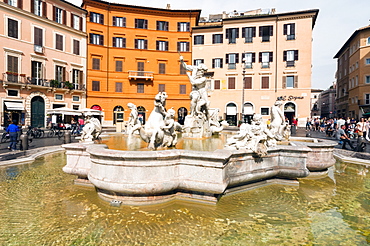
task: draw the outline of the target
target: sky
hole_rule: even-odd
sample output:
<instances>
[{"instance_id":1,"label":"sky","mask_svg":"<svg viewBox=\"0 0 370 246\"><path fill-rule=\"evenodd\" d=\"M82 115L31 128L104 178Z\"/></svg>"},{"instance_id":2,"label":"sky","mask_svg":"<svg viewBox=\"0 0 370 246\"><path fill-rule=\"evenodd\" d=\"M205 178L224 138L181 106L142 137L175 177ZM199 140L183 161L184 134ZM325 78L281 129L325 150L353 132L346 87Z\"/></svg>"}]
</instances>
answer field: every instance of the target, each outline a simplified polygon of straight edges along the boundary
<instances>
[{"instance_id":1,"label":"sky","mask_svg":"<svg viewBox=\"0 0 370 246\"><path fill-rule=\"evenodd\" d=\"M275 0L234 0L230 1L220 0L185 0L150 0L104 0L116 3L159 8L166 8L167 3L171 5L171 9L202 9L201 16L208 17L209 14L218 14L224 11L231 12L235 10L240 11L252 10L261 8L266 9L276 8L276 13L288 12L312 9L320 9L313 32L313 42L312 81L311 86L315 89L327 89L335 82L336 62L335 55L354 32L359 28L370 25L370 0ZM67 0L78 6L82 4L82 0Z\"/></svg>"}]
</instances>

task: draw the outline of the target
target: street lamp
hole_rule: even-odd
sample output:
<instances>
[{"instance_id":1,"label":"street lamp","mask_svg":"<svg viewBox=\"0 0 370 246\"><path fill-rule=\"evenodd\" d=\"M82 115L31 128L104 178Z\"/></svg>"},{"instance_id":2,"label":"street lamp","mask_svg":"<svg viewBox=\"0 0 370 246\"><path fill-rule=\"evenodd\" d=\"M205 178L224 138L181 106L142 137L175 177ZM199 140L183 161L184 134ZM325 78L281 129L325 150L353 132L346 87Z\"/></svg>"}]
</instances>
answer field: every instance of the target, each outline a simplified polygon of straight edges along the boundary
<instances>
[{"instance_id":1,"label":"street lamp","mask_svg":"<svg viewBox=\"0 0 370 246\"><path fill-rule=\"evenodd\" d=\"M246 123L245 120L244 97L245 83L246 67L246 59L244 56L242 64L242 74L243 78L242 87L242 105L241 103L242 107L241 111L242 117L242 123Z\"/></svg>"}]
</instances>

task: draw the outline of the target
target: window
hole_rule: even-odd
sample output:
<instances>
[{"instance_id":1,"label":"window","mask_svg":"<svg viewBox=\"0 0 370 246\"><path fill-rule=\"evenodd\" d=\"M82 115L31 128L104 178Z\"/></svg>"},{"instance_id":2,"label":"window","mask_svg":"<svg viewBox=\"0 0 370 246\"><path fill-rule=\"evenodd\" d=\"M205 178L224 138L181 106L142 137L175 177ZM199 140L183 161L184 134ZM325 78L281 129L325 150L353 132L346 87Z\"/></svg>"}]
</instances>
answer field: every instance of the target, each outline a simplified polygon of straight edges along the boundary
<instances>
[{"instance_id":1,"label":"window","mask_svg":"<svg viewBox=\"0 0 370 246\"><path fill-rule=\"evenodd\" d=\"M81 101L80 100L80 96L72 96L72 101L77 102Z\"/></svg>"},{"instance_id":2,"label":"window","mask_svg":"<svg viewBox=\"0 0 370 246\"><path fill-rule=\"evenodd\" d=\"M212 43L215 44L223 43L223 34L213 34L212 37Z\"/></svg>"},{"instance_id":3,"label":"window","mask_svg":"<svg viewBox=\"0 0 370 246\"><path fill-rule=\"evenodd\" d=\"M100 59L98 58L92 58L92 69L95 70L100 70Z\"/></svg>"},{"instance_id":4,"label":"window","mask_svg":"<svg viewBox=\"0 0 370 246\"><path fill-rule=\"evenodd\" d=\"M34 28L34 43L37 47L38 46L42 47L43 45L43 30L39 28L35 27Z\"/></svg>"},{"instance_id":5,"label":"window","mask_svg":"<svg viewBox=\"0 0 370 246\"><path fill-rule=\"evenodd\" d=\"M41 85L42 83L42 73L43 69L42 67L42 63L37 61L32 61L31 64L31 82L32 84Z\"/></svg>"},{"instance_id":6,"label":"window","mask_svg":"<svg viewBox=\"0 0 370 246\"><path fill-rule=\"evenodd\" d=\"M72 82L75 90L81 89L82 85L83 73L83 71L76 69L72 69Z\"/></svg>"},{"instance_id":7,"label":"window","mask_svg":"<svg viewBox=\"0 0 370 246\"><path fill-rule=\"evenodd\" d=\"M274 61L273 60L273 52L260 52L259 55L259 62L261 63L261 67L264 68L269 68L270 66L270 62Z\"/></svg>"},{"instance_id":8,"label":"window","mask_svg":"<svg viewBox=\"0 0 370 246\"><path fill-rule=\"evenodd\" d=\"M370 45L370 37L368 37L367 40L367 45Z\"/></svg>"},{"instance_id":9,"label":"window","mask_svg":"<svg viewBox=\"0 0 370 246\"><path fill-rule=\"evenodd\" d=\"M286 35L287 40L295 40L295 23L292 23L288 24L284 24L283 29L283 35Z\"/></svg>"},{"instance_id":10,"label":"window","mask_svg":"<svg viewBox=\"0 0 370 246\"><path fill-rule=\"evenodd\" d=\"M256 37L256 27L244 27L246 28L242 28L242 38L245 38L245 43L253 43L253 37Z\"/></svg>"},{"instance_id":11,"label":"window","mask_svg":"<svg viewBox=\"0 0 370 246\"><path fill-rule=\"evenodd\" d=\"M147 40L143 39L135 39L135 49L147 49Z\"/></svg>"},{"instance_id":12,"label":"window","mask_svg":"<svg viewBox=\"0 0 370 246\"><path fill-rule=\"evenodd\" d=\"M116 60L115 63L115 71L118 72L122 72L123 70L123 61L121 60Z\"/></svg>"},{"instance_id":13,"label":"window","mask_svg":"<svg viewBox=\"0 0 370 246\"><path fill-rule=\"evenodd\" d=\"M80 55L80 41L78 40L73 40L73 54L78 55Z\"/></svg>"},{"instance_id":14,"label":"window","mask_svg":"<svg viewBox=\"0 0 370 246\"><path fill-rule=\"evenodd\" d=\"M90 33L90 44L100 45L104 45L104 37L103 35Z\"/></svg>"},{"instance_id":15,"label":"window","mask_svg":"<svg viewBox=\"0 0 370 246\"><path fill-rule=\"evenodd\" d=\"M370 104L370 94L365 94L365 104L368 104L366 105Z\"/></svg>"},{"instance_id":16,"label":"window","mask_svg":"<svg viewBox=\"0 0 370 246\"><path fill-rule=\"evenodd\" d=\"M126 47L126 38L118 37L113 37L113 47L124 48Z\"/></svg>"},{"instance_id":17,"label":"window","mask_svg":"<svg viewBox=\"0 0 370 246\"><path fill-rule=\"evenodd\" d=\"M180 64L180 73L181 75L185 75L186 74L186 70L182 64Z\"/></svg>"},{"instance_id":18,"label":"window","mask_svg":"<svg viewBox=\"0 0 370 246\"><path fill-rule=\"evenodd\" d=\"M286 61L286 66L289 67L294 67L295 65L295 61L298 60L298 50L287 50L289 51L284 51L283 54L283 61Z\"/></svg>"},{"instance_id":19,"label":"window","mask_svg":"<svg viewBox=\"0 0 370 246\"><path fill-rule=\"evenodd\" d=\"M229 41L229 44L234 44L236 43L236 39L239 38L239 29L237 28L230 28L226 29L226 39L230 40Z\"/></svg>"},{"instance_id":20,"label":"window","mask_svg":"<svg viewBox=\"0 0 370 246\"><path fill-rule=\"evenodd\" d=\"M7 67L7 71L15 73L16 74L8 74L7 77L7 81L12 82L18 82L18 65L19 65L18 61L18 57L9 55L7 57L7 63L8 61Z\"/></svg>"},{"instance_id":21,"label":"window","mask_svg":"<svg viewBox=\"0 0 370 246\"><path fill-rule=\"evenodd\" d=\"M165 92L165 84L159 84L158 87L158 92Z\"/></svg>"},{"instance_id":22,"label":"window","mask_svg":"<svg viewBox=\"0 0 370 246\"><path fill-rule=\"evenodd\" d=\"M223 59L221 58L216 58L212 59L212 68L223 68Z\"/></svg>"},{"instance_id":23,"label":"window","mask_svg":"<svg viewBox=\"0 0 370 246\"><path fill-rule=\"evenodd\" d=\"M186 85L180 85L180 94L186 94Z\"/></svg>"},{"instance_id":24,"label":"window","mask_svg":"<svg viewBox=\"0 0 370 246\"><path fill-rule=\"evenodd\" d=\"M157 20L156 25L157 30L168 31L168 29L169 23L166 21L158 21Z\"/></svg>"},{"instance_id":25,"label":"window","mask_svg":"<svg viewBox=\"0 0 370 246\"><path fill-rule=\"evenodd\" d=\"M286 84L285 88L294 88L294 84L295 80L294 81L294 76L287 76L285 77L286 81L285 80Z\"/></svg>"},{"instance_id":26,"label":"window","mask_svg":"<svg viewBox=\"0 0 370 246\"><path fill-rule=\"evenodd\" d=\"M12 6L17 7L19 7L18 4L19 6L19 2L18 1L20 0L16 1L18 0L8 0L8 2L7 3Z\"/></svg>"},{"instance_id":27,"label":"window","mask_svg":"<svg viewBox=\"0 0 370 246\"><path fill-rule=\"evenodd\" d=\"M55 94L55 100L59 100L59 101L63 100L63 94Z\"/></svg>"},{"instance_id":28,"label":"window","mask_svg":"<svg viewBox=\"0 0 370 246\"><path fill-rule=\"evenodd\" d=\"M63 51L63 36L58 34L56 34L55 37L55 43L56 41L55 46L55 48L59 50Z\"/></svg>"},{"instance_id":29,"label":"window","mask_svg":"<svg viewBox=\"0 0 370 246\"><path fill-rule=\"evenodd\" d=\"M244 67L246 69L252 69L253 67L253 63L255 63L255 53L244 53L244 59L243 57Z\"/></svg>"},{"instance_id":30,"label":"window","mask_svg":"<svg viewBox=\"0 0 370 246\"><path fill-rule=\"evenodd\" d=\"M35 14L35 15L42 16L43 14L43 2L40 0L36 0L32 1L31 0L31 5L32 3L33 1L33 6L32 4L31 7L31 12Z\"/></svg>"},{"instance_id":31,"label":"window","mask_svg":"<svg viewBox=\"0 0 370 246\"><path fill-rule=\"evenodd\" d=\"M145 19L135 19L135 28L142 29L147 29L148 27L148 21Z\"/></svg>"},{"instance_id":32,"label":"window","mask_svg":"<svg viewBox=\"0 0 370 246\"><path fill-rule=\"evenodd\" d=\"M65 11L59 8L54 6L54 13L55 13L54 17L54 21L55 21L60 24L65 24Z\"/></svg>"},{"instance_id":33,"label":"window","mask_svg":"<svg viewBox=\"0 0 370 246\"><path fill-rule=\"evenodd\" d=\"M71 25L74 29L78 30L82 30L82 18L76 15L72 15L72 17L71 21L72 21Z\"/></svg>"},{"instance_id":34,"label":"window","mask_svg":"<svg viewBox=\"0 0 370 246\"><path fill-rule=\"evenodd\" d=\"M214 89L217 90L215 89L220 89L220 83L221 85L220 80L214 80Z\"/></svg>"},{"instance_id":35,"label":"window","mask_svg":"<svg viewBox=\"0 0 370 246\"><path fill-rule=\"evenodd\" d=\"M115 92L122 92L122 82L116 82L115 85Z\"/></svg>"},{"instance_id":36,"label":"window","mask_svg":"<svg viewBox=\"0 0 370 246\"><path fill-rule=\"evenodd\" d=\"M100 91L100 81L92 81L92 91Z\"/></svg>"},{"instance_id":37,"label":"window","mask_svg":"<svg viewBox=\"0 0 370 246\"><path fill-rule=\"evenodd\" d=\"M137 62L137 71L139 71L138 74L138 76L144 76L144 70L145 72L144 65L146 63L142 62Z\"/></svg>"},{"instance_id":38,"label":"window","mask_svg":"<svg viewBox=\"0 0 370 246\"><path fill-rule=\"evenodd\" d=\"M244 89L252 89L252 77L244 77Z\"/></svg>"},{"instance_id":39,"label":"window","mask_svg":"<svg viewBox=\"0 0 370 246\"><path fill-rule=\"evenodd\" d=\"M178 32L189 32L190 30L190 22L178 22Z\"/></svg>"},{"instance_id":40,"label":"window","mask_svg":"<svg viewBox=\"0 0 370 246\"><path fill-rule=\"evenodd\" d=\"M137 86L137 93L144 93L144 84L142 83L138 83Z\"/></svg>"},{"instance_id":41,"label":"window","mask_svg":"<svg viewBox=\"0 0 370 246\"><path fill-rule=\"evenodd\" d=\"M199 64L204 64L204 59L195 59L194 61L194 65L197 66L201 65Z\"/></svg>"},{"instance_id":42,"label":"window","mask_svg":"<svg viewBox=\"0 0 370 246\"><path fill-rule=\"evenodd\" d=\"M370 76L368 75L366 76L365 77L365 82L366 84L370 84Z\"/></svg>"},{"instance_id":43,"label":"window","mask_svg":"<svg viewBox=\"0 0 370 246\"><path fill-rule=\"evenodd\" d=\"M18 39L18 21L8 18L8 37L10 37Z\"/></svg>"},{"instance_id":44,"label":"window","mask_svg":"<svg viewBox=\"0 0 370 246\"><path fill-rule=\"evenodd\" d=\"M228 89L235 89L236 88L235 83L235 77L228 77Z\"/></svg>"},{"instance_id":45,"label":"window","mask_svg":"<svg viewBox=\"0 0 370 246\"><path fill-rule=\"evenodd\" d=\"M125 17L121 17L113 16L113 26L122 27L126 27L126 19Z\"/></svg>"},{"instance_id":46,"label":"window","mask_svg":"<svg viewBox=\"0 0 370 246\"><path fill-rule=\"evenodd\" d=\"M177 43L178 45L178 51L183 52L188 52L189 50L189 42L179 42Z\"/></svg>"},{"instance_id":47,"label":"window","mask_svg":"<svg viewBox=\"0 0 370 246\"><path fill-rule=\"evenodd\" d=\"M9 89L7 95L11 97L18 97L18 95L19 91L17 90L13 90Z\"/></svg>"},{"instance_id":48,"label":"window","mask_svg":"<svg viewBox=\"0 0 370 246\"><path fill-rule=\"evenodd\" d=\"M204 35L195 35L194 38L194 45L199 45L204 44Z\"/></svg>"},{"instance_id":49,"label":"window","mask_svg":"<svg viewBox=\"0 0 370 246\"><path fill-rule=\"evenodd\" d=\"M261 77L261 89L269 89L269 77Z\"/></svg>"},{"instance_id":50,"label":"window","mask_svg":"<svg viewBox=\"0 0 370 246\"><path fill-rule=\"evenodd\" d=\"M65 67L64 67L57 65L55 67L55 80L59 81L60 82L66 81L65 80Z\"/></svg>"},{"instance_id":51,"label":"window","mask_svg":"<svg viewBox=\"0 0 370 246\"><path fill-rule=\"evenodd\" d=\"M104 24L104 15L102 14L97 13L93 12L90 12L90 22L101 24Z\"/></svg>"},{"instance_id":52,"label":"window","mask_svg":"<svg viewBox=\"0 0 370 246\"><path fill-rule=\"evenodd\" d=\"M261 115L269 115L269 108L267 107L261 107Z\"/></svg>"},{"instance_id":53,"label":"window","mask_svg":"<svg viewBox=\"0 0 370 246\"><path fill-rule=\"evenodd\" d=\"M239 54L235 53L231 53L233 54L226 54L226 64L228 64L228 69L236 69L236 64L239 63Z\"/></svg>"},{"instance_id":54,"label":"window","mask_svg":"<svg viewBox=\"0 0 370 246\"><path fill-rule=\"evenodd\" d=\"M368 65L370 65L370 58L366 58L365 60L365 64Z\"/></svg>"},{"instance_id":55,"label":"window","mask_svg":"<svg viewBox=\"0 0 370 246\"><path fill-rule=\"evenodd\" d=\"M259 36L262 37L262 42L269 42L270 40L270 36L273 36L273 26L260 26L259 29Z\"/></svg>"},{"instance_id":56,"label":"window","mask_svg":"<svg viewBox=\"0 0 370 246\"><path fill-rule=\"evenodd\" d=\"M159 74L166 74L166 64L164 63L159 63Z\"/></svg>"},{"instance_id":57,"label":"window","mask_svg":"<svg viewBox=\"0 0 370 246\"><path fill-rule=\"evenodd\" d=\"M168 41L158 41L157 39L156 44L156 50L164 51L168 51Z\"/></svg>"}]
</instances>

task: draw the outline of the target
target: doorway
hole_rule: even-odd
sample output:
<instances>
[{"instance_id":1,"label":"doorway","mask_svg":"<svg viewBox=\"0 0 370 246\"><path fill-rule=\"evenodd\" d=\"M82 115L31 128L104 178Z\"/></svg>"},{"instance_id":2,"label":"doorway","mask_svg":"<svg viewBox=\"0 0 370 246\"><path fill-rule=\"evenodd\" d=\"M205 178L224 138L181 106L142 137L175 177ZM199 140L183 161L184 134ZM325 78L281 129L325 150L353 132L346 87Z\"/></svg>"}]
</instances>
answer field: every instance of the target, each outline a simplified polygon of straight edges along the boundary
<instances>
[{"instance_id":1,"label":"doorway","mask_svg":"<svg viewBox=\"0 0 370 246\"><path fill-rule=\"evenodd\" d=\"M45 103L43 98L39 96L35 96L37 97L33 97L31 101L31 126L34 127L44 127L45 121Z\"/></svg>"}]
</instances>

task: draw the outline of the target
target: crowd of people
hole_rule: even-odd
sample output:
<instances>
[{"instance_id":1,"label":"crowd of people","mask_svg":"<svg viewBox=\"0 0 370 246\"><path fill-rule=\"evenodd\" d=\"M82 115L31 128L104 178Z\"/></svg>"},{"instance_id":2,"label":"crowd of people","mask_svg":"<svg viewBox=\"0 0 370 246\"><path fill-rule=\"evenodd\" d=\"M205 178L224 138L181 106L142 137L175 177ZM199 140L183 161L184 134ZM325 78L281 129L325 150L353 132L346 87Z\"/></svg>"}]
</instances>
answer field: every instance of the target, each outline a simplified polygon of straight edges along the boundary
<instances>
[{"instance_id":1,"label":"crowd of people","mask_svg":"<svg viewBox=\"0 0 370 246\"><path fill-rule=\"evenodd\" d=\"M307 118L306 127L306 131L317 131L325 133L329 137L334 137L344 144L341 146L344 150L347 143L352 149L354 149L350 140L355 138L362 137L368 141L370 141L370 135L369 131L370 127L370 119L362 118L358 120L349 117L345 118L323 118Z\"/></svg>"}]
</instances>

